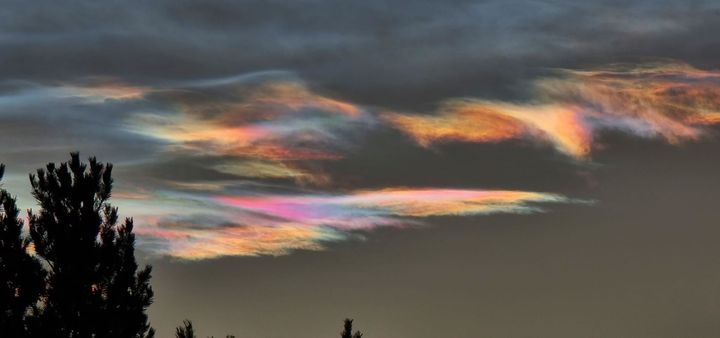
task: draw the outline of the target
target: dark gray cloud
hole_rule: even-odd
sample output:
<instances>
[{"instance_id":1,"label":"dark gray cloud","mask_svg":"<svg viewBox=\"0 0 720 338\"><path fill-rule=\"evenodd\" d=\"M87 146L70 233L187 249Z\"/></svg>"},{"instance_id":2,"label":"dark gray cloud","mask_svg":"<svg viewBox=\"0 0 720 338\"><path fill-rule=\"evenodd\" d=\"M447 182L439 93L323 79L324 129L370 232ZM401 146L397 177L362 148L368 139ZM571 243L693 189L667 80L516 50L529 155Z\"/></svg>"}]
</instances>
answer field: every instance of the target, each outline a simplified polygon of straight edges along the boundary
<instances>
[{"instance_id":1,"label":"dark gray cloud","mask_svg":"<svg viewBox=\"0 0 720 338\"><path fill-rule=\"evenodd\" d=\"M367 1L352 3L317 1L211 1L200 4L191 2L158 1L140 6L114 3L77 2L71 5L48 2L43 5L14 2L5 6L0 27L0 48L14 51L0 56L0 75L6 78L31 78L44 81L73 80L83 76L114 76L130 82L154 83L175 79L213 78L262 70L285 69L294 71L311 82L350 98L374 104L414 107L429 105L446 96L521 96L525 80L553 67L575 67L646 59L673 58L703 66L715 67L720 46L712 34L720 25L720 5L711 1L601 1L579 3L572 1L458 1L446 2L422 1L401 2Z\"/></svg>"}]
</instances>

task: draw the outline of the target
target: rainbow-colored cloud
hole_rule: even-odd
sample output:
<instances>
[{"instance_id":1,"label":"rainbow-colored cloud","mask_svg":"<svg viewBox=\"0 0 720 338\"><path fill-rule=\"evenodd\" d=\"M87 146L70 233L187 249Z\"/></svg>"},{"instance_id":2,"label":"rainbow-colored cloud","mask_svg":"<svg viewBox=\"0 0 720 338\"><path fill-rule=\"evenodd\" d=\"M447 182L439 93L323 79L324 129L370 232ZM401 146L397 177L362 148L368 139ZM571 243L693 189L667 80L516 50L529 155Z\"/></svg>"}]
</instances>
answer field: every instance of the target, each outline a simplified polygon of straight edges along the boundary
<instances>
[{"instance_id":1,"label":"rainbow-colored cloud","mask_svg":"<svg viewBox=\"0 0 720 338\"><path fill-rule=\"evenodd\" d=\"M688 65L676 63L661 63L641 66L618 66L588 71L563 70L559 77L541 79L534 83L536 99L529 103L513 103L476 99L454 99L446 101L435 115L426 115L391 113L384 115L386 120L415 139L420 145L427 146L435 143L455 141L468 142L497 142L512 139L529 139L552 144L557 150L577 158L587 157L593 148L593 137L603 130L618 130L642 137L657 137L672 143L696 139L704 133L703 126L720 123L720 72L699 70Z\"/></svg>"},{"instance_id":2,"label":"rainbow-colored cloud","mask_svg":"<svg viewBox=\"0 0 720 338\"><path fill-rule=\"evenodd\" d=\"M314 93L304 83L294 80L272 80L254 84L239 84L222 87L223 92L217 100L197 99L186 99L195 95L202 95L207 88L190 88L168 94L169 98L179 110L169 113L143 113L134 115L129 127L136 132L167 142L169 151L232 158L216 169L241 176L260 178L287 178L317 182L325 181L325 177L321 173L305 171L299 162L332 160L342 157L342 150L350 145L349 136L372 125L375 120L369 110L352 104Z\"/></svg>"},{"instance_id":3,"label":"rainbow-colored cloud","mask_svg":"<svg viewBox=\"0 0 720 338\"><path fill-rule=\"evenodd\" d=\"M317 250L322 248L322 242L339 240L346 237L349 231L368 230L380 227L400 227L416 224L426 217L477 215L495 213L526 213L540 211L539 203L569 202L567 198L556 194L518 191L445 189L380 189L382 190L359 191L348 194L302 195L216 196L210 198L210 202L229 209L224 213L232 218L213 224L193 224L190 219L156 220L154 227L143 227L137 231L145 236L164 243L154 247L161 248L161 253L185 259L203 259L221 256L280 255L296 249Z\"/></svg>"},{"instance_id":4,"label":"rainbow-colored cloud","mask_svg":"<svg viewBox=\"0 0 720 338\"><path fill-rule=\"evenodd\" d=\"M596 141L599 132L614 130L641 137L656 138L672 143L696 139L704 135L707 126L720 123L720 72L704 71L683 64L663 63L635 67L619 66L587 71L563 70L554 76L533 81L534 99L524 102L460 98L445 100L433 114L399 113L359 105L320 94L301 81L287 78L256 79L241 77L220 81L208 81L179 88L145 90L142 99L169 103L170 110L134 113L127 123L128 129L161 142L167 155L188 159L211 160L200 165L222 179L187 181L170 179L161 184L164 193L123 199L122 203L147 226L137 228L144 242L152 242L151 251L184 259L203 259L224 256L280 255L299 249L321 250L324 242L341 240L352 234L381 227L401 227L425 222L428 217L535 212L541 203L571 202L558 194L517 191L428 188L390 188L339 193L331 176L322 170L324 164L352 155L353 142L371 136L375 128L400 130L425 147L444 142L498 142L521 139L545 143L576 159L586 159L597 146Z\"/></svg>"}]
</instances>

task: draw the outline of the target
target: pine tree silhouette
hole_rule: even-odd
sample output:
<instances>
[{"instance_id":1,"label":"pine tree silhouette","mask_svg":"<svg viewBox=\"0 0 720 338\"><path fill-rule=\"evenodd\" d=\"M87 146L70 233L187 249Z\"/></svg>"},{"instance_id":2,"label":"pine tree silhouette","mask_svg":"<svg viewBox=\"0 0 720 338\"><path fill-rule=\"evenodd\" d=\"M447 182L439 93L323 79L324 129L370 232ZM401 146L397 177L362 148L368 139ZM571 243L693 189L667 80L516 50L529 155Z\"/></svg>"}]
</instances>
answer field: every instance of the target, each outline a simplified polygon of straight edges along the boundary
<instances>
[{"instance_id":1,"label":"pine tree silhouette","mask_svg":"<svg viewBox=\"0 0 720 338\"><path fill-rule=\"evenodd\" d=\"M344 328L342 332L340 334L341 338L360 338L364 335L359 331L355 331L353 335L352 330L353 319L346 318L344 321Z\"/></svg>"},{"instance_id":2,"label":"pine tree silhouette","mask_svg":"<svg viewBox=\"0 0 720 338\"><path fill-rule=\"evenodd\" d=\"M197 338L197 336L195 335L193 326L191 321L189 320L184 320L182 325L177 327L176 330L175 337L178 338ZM226 335L226 337L224 338L235 338L235 336L233 335ZM211 336L207 338L214 338L214 336Z\"/></svg>"},{"instance_id":3,"label":"pine tree silhouette","mask_svg":"<svg viewBox=\"0 0 720 338\"><path fill-rule=\"evenodd\" d=\"M23 239L22 234L23 221L18 218L19 210L14 199L5 189L0 189L0 204L3 208L0 217L0 336L7 337L28 337L26 327L29 314L36 309L37 303L43 288L44 272L39 261L28 253L29 242ZM0 164L0 179L2 178L5 166Z\"/></svg>"},{"instance_id":4,"label":"pine tree silhouette","mask_svg":"<svg viewBox=\"0 0 720 338\"><path fill-rule=\"evenodd\" d=\"M197 338L197 336L195 335L192 323L190 320L183 320L183 325L176 328L176 332L175 337L178 338Z\"/></svg>"},{"instance_id":5,"label":"pine tree silhouette","mask_svg":"<svg viewBox=\"0 0 720 338\"><path fill-rule=\"evenodd\" d=\"M149 283L151 268L147 266L139 271L134 254L133 219L126 219L122 225L118 225L117 209L108 204L112 189L112 165L99 163L94 157L89 159L89 166L81 162L78 153L72 153L70 161L56 166L53 162L30 176L33 195L40 206L38 213L28 212L30 234L37 256L42 259L47 267L46 287L42 305L36 313L35 324L31 326L33 337L92 338L104 337L113 338L141 338L154 336L154 331L149 325L145 311L152 302L153 292Z\"/></svg>"}]
</instances>

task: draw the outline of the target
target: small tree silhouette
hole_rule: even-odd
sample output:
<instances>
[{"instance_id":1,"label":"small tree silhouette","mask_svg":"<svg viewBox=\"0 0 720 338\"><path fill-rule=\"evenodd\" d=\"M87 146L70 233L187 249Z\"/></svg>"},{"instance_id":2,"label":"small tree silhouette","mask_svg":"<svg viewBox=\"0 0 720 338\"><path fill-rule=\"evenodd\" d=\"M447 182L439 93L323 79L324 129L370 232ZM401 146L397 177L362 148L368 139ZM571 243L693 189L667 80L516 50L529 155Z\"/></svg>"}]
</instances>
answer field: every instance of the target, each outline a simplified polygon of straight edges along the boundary
<instances>
[{"instance_id":1,"label":"small tree silhouette","mask_svg":"<svg viewBox=\"0 0 720 338\"><path fill-rule=\"evenodd\" d=\"M344 321L344 328L342 332L340 334L341 338L360 338L364 335L359 331L355 331L355 333L352 333L352 329L353 319L346 318Z\"/></svg>"},{"instance_id":2,"label":"small tree silhouette","mask_svg":"<svg viewBox=\"0 0 720 338\"><path fill-rule=\"evenodd\" d=\"M147 266L139 272L134 253L133 219L126 219L124 223L118 226L117 210L108 203L112 189L112 165L99 163L94 157L89 159L89 167L80 161L78 153L72 153L70 161L56 166L53 162L30 176L33 195L40 206L38 213L28 212L30 234L37 256L43 259L47 267L46 287L42 305L37 314L32 328L34 337L48 337L79 338L94 337L141 338L154 336L154 331L150 328L145 310L152 303L153 293L149 283L151 268Z\"/></svg>"},{"instance_id":3,"label":"small tree silhouette","mask_svg":"<svg viewBox=\"0 0 720 338\"><path fill-rule=\"evenodd\" d=\"M15 337L24 337L28 336L26 329L29 313L36 310L37 302L43 289L44 272L39 261L28 253L29 242L23 239L22 234L23 221L18 218L19 212L15 199L4 189L0 189L0 205L2 209L0 213L0 326L2 330L0 336ZM0 180L4 173L4 165L0 165Z\"/></svg>"},{"instance_id":4,"label":"small tree silhouette","mask_svg":"<svg viewBox=\"0 0 720 338\"><path fill-rule=\"evenodd\" d=\"M191 321L189 320L184 320L182 325L177 327L176 330L175 337L178 338L198 338L195 334L193 326ZM226 338L235 338L235 336L233 335L226 335ZM211 336L207 338L214 338L214 336Z\"/></svg>"},{"instance_id":5,"label":"small tree silhouette","mask_svg":"<svg viewBox=\"0 0 720 338\"><path fill-rule=\"evenodd\" d=\"M175 338L197 338L197 336L195 335L192 323L190 320L183 320L183 325L176 328Z\"/></svg>"}]
</instances>

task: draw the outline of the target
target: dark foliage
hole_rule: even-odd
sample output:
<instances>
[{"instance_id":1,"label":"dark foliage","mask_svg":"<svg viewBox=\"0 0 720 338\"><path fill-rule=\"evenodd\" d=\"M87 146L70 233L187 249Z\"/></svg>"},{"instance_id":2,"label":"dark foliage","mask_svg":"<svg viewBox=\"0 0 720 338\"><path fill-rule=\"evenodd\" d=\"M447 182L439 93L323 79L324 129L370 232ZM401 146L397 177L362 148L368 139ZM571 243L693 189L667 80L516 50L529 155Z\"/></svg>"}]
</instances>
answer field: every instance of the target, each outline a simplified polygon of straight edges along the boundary
<instances>
[{"instance_id":1,"label":"dark foliage","mask_svg":"<svg viewBox=\"0 0 720 338\"><path fill-rule=\"evenodd\" d=\"M56 166L53 162L30 177L32 193L40 207L38 213L28 212L30 238L23 238L21 221L17 218L19 212L12 197L4 190L0 190L0 200L3 210L0 219L0 307L2 314L0 321L1 337L112 338L145 338L154 336L145 311L152 302L153 292L150 283L150 266L139 270L134 253L135 238L132 218L118 224L118 210L108 203L112 189L112 164L105 165L90 157L89 166L81 162L77 153L72 153L70 161ZM28 254L29 244L34 248L35 256Z\"/></svg>"},{"instance_id":2,"label":"dark foliage","mask_svg":"<svg viewBox=\"0 0 720 338\"><path fill-rule=\"evenodd\" d=\"M145 267L139 271L134 254L135 239L132 219L127 219L119 226L117 210L108 203L112 189L112 164L103 165L94 158L89 158L89 166L81 162L77 153L72 153L70 161L57 166L53 163L48 164L45 169L37 169L37 175L30 175L33 195L40 207L39 213L28 212L30 234L38 257L42 258L48 267L43 307L37 316L38 324L33 327L35 336L79 338L92 337L151 337L155 333L149 326L145 311L152 302L153 292L149 284L151 268Z\"/></svg>"},{"instance_id":3,"label":"dark foliage","mask_svg":"<svg viewBox=\"0 0 720 338\"><path fill-rule=\"evenodd\" d=\"M175 334L175 338L197 338L191 320L184 320L182 325L177 327ZM353 330L352 325L354 320L348 318L344 320L344 329L340 334L341 338L362 338L363 334L359 331L352 332ZM235 335L227 335L226 338L235 338ZM210 338L215 338L211 336Z\"/></svg>"},{"instance_id":4,"label":"dark foliage","mask_svg":"<svg viewBox=\"0 0 720 338\"><path fill-rule=\"evenodd\" d=\"M0 215L0 326L3 337L27 337L26 327L32 313L37 311L38 300L43 290L44 271L39 261L28 253L29 242L22 237L23 222L18 217L19 213L15 199L3 188L0 192L0 204L2 208ZM0 178L4 175L4 166L0 165Z\"/></svg>"},{"instance_id":5,"label":"dark foliage","mask_svg":"<svg viewBox=\"0 0 720 338\"><path fill-rule=\"evenodd\" d=\"M183 320L183 325L176 328L176 332L175 337L178 338L197 338L197 336L195 335L192 323L190 320Z\"/></svg>"},{"instance_id":6,"label":"dark foliage","mask_svg":"<svg viewBox=\"0 0 720 338\"><path fill-rule=\"evenodd\" d=\"M359 331L355 331L355 333L352 333L352 329L353 319L348 318L344 320L344 328L342 332L340 334L341 338L360 338L364 335Z\"/></svg>"},{"instance_id":7,"label":"dark foliage","mask_svg":"<svg viewBox=\"0 0 720 338\"><path fill-rule=\"evenodd\" d=\"M198 338L195 334L193 326L191 321L189 320L184 320L182 325L176 328L175 338ZM226 335L226 337L224 338L235 338L235 336L233 335ZM214 338L214 336L210 336L212 337L207 337L210 338Z\"/></svg>"}]
</instances>

